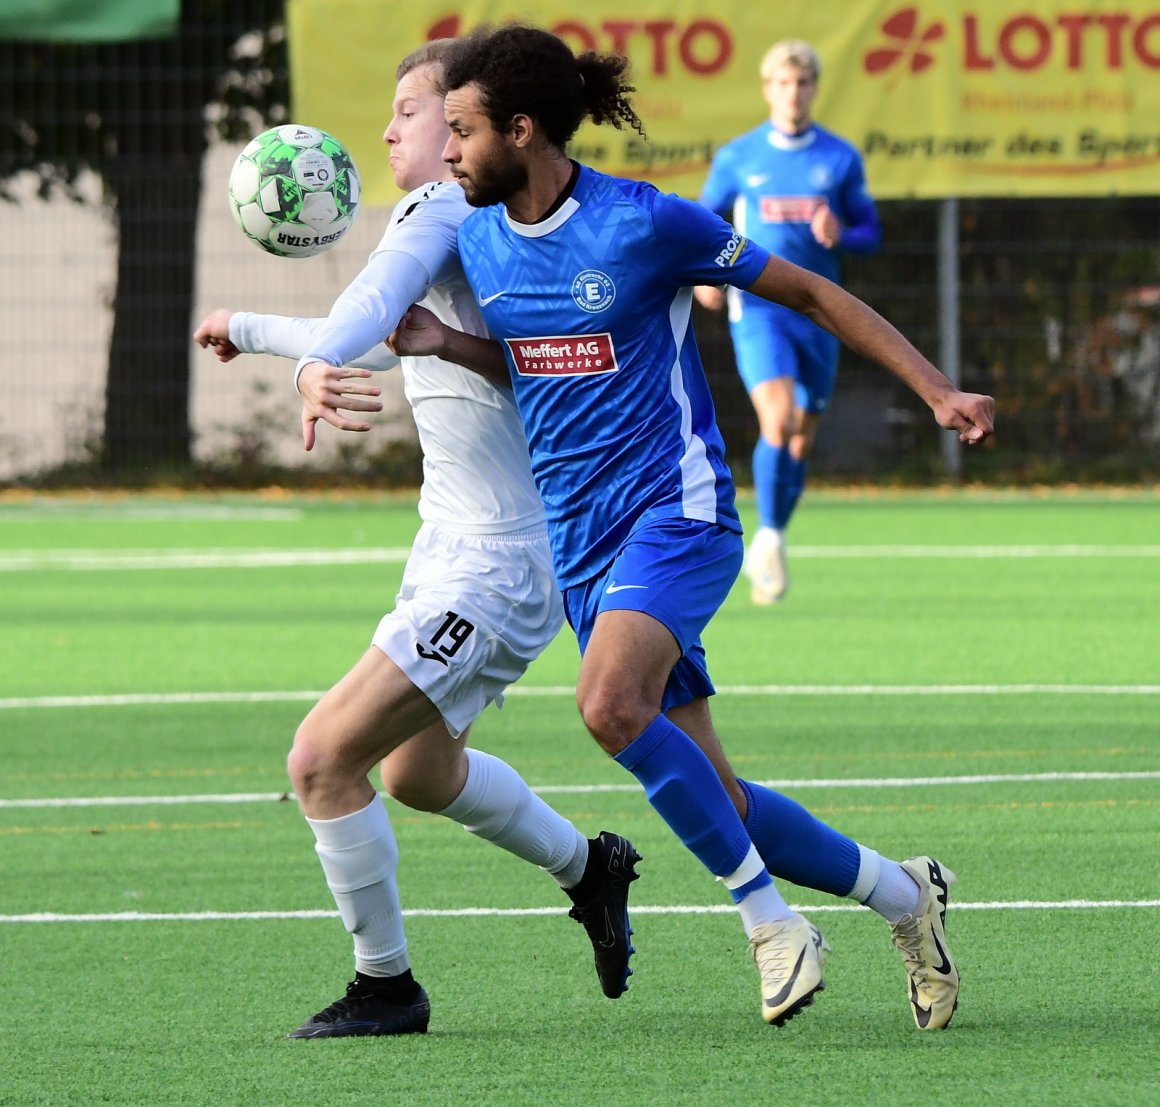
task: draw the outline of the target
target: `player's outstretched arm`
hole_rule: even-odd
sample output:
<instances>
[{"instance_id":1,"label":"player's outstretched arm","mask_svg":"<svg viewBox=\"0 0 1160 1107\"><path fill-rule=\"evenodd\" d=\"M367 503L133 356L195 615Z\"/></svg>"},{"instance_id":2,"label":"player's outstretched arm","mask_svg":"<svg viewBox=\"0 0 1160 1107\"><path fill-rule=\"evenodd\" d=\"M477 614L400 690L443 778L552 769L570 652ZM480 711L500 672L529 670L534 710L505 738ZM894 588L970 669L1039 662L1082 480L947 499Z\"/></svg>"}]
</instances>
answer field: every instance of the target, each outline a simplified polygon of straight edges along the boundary
<instances>
[{"instance_id":1,"label":"player's outstretched arm","mask_svg":"<svg viewBox=\"0 0 1160 1107\"><path fill-rule=\"evenodd\" d=\"M754 294L794 309L832 333L851 349L883 366L906 384L927 403L940 426L958 431L961 442L974 445L992 434L994 429L994 399L989 396L961 392L893 326L873 309L832 282L779 258L771 257L762 272L748 290Z\"/></svg>"},{"instance_id":2,"label":"player's outstretched arm","mask_svg":"<svg viewBox=\"0 0 1160 1107\"><path fill-rule=\"evenodd\" d=\"M430 310L414 304L402 318L398 326L387 339L387 344L398 356L420 356L433 355L472 370L492 383L510 389L511 385L510 372L500 344L493 339L469 334L443 323Z\"/></svg>"},{"instance_id":3,"label":"player's outstretched arm","mask_svg":"<svg viewBox=\"0 0 1160 1107\"><path fill-rule=\"evenodd\" d=\"M325 318L290 317L224 309L217 309L209 314L195 330L193 338L202 348L212 348L220 361L227 362L241 354L265 354L298 360L304 356L327 323ZM376 371L390 370L398 366L398 358L380 341L365 353L351 360L348 364Z\"/></svg>"}]
</instances>

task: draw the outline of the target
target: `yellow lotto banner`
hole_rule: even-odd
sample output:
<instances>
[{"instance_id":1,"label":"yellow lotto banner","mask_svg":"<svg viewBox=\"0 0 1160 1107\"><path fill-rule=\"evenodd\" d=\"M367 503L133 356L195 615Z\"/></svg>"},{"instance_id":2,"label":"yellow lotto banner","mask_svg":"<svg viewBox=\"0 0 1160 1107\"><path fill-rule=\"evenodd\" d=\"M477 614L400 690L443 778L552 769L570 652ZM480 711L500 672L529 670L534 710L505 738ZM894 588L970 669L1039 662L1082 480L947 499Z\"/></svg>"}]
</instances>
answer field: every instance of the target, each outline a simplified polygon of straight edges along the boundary
<instances>
[{"instance_id":1,"label":"yellow lotto banner","mask_svg":"<svg viewBox=\"0 0 1160 1107\"><path fill-rule=\"evenodd\" d=\"M287 0L295 121L325 128L350 146L371 205L397 200L381 138L390 115L396 65L407 53L430 38L458 35L484 22L529 21L554 31L575 50L622 54L631 58L636 107L649 137L586 124L570 147L574 156L608 173L651 180L665 190L696 197L713 153L722 143L767 119L757 68L766 48L784 37L804 38L815 46L824 65L814 117L862 151L871 192L879 198L967 196L1060 196L1160 193L1160 6L1126 0L929 0L920 6L865 0L784 0L767 6L748 0L590 0L582 6L560 0L464 0L463 4L379 0Z\"/></svg>"}]
</instances>

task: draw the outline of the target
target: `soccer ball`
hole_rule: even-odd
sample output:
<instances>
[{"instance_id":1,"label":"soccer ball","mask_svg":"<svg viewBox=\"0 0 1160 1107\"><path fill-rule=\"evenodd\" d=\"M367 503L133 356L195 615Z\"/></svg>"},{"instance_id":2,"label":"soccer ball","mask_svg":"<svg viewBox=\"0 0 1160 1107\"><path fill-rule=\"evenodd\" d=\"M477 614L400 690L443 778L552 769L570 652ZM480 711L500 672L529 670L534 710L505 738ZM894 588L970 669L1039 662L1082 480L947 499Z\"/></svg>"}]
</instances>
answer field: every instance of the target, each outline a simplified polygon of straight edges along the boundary
<instances>
[{"instance_id":1,"label":"soccer ball","mask_svg":"<svg viewBox=\"0 0 1160 1107\"><path fill-rule=\"evenodd\" d=\"M362 189L356 167L344 146L331 135L312 127L288 124L269 129L252 140L240 153L229 175L229 205L244 234L266 251L284 257L309 257L330 249L346 234L355 216Z\"/></svg>"}]
</instances>

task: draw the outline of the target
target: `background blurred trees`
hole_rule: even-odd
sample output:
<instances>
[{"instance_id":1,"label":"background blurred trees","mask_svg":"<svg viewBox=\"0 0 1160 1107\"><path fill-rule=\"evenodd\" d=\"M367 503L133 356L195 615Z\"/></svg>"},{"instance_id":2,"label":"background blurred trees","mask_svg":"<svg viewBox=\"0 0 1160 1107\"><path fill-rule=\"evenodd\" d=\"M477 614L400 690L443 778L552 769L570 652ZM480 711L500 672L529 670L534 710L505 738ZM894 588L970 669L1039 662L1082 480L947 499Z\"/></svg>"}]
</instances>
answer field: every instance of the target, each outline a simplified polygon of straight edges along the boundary
<instances>
[{"instance_id":1,"label":"background blurred trees","mask_svg":"<svg viewBox=\"0 0 1160 1107\"><path fill-rule=\"evenodd\" d=\"M195 279L195 239L202 186L201 163L213 135L236 141L288 118L288 85L283 0L183 0L178 33L164 39L75 45L0 41L0 67L8 85L0 110L0 196L10 199L16 178L33 173L40 197L61 193L85 203L79 184L88 170L99 177L101 198L118 235L117 273L100 462L112 475L131 469L182 470L192 461L189 416L189 338Z\"/></svg>"}]
</instances>

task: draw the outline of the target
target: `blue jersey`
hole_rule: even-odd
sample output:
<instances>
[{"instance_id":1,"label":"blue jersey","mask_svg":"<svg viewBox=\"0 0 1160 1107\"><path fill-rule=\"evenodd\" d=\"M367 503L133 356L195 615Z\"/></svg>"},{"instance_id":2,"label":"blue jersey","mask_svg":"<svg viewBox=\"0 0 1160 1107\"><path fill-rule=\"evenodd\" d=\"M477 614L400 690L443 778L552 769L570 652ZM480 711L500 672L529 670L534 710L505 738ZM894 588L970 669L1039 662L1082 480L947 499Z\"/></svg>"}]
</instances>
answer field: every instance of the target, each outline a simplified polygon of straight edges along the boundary
<instances>
[{"instance_id":1,"label":"blue jersey","mask_svg":"<svg viewBox=\"0 0 1160 1107\"><path fill-rule=\"evenodd\" d=\"M659 191L649 184L618 179L581 166L572 193L549 217L534 226L511 222L501 204L473 212L459 230L460 256L489 329L506 349L517 406L525 426L536 483L546 508L557 576L563 588L591 579L610 562L635 526L665 517L711 521L740 532L732 480L691 325L692 284L753 284L769 257L700 205Z\"/></svg>"},{"instance_id":2,"label":"blue jersey","mask_svg":"<svg viewBox=\"0 0 1160 1107\"><path fill-rule=\"evenodd\" d=\"M837 282L839 278L841 252L872 253L879 247L881 232L874 204L866 189L862 160L853 145L815 124L799 135L785 135L767 122L722 146L716 153L699 200L712 211L731 216L738 231L773 254ZM825 202L844 228L838 249L829 249L816 242L810 228L811 219Z\"/></svg>"}]
</instances>

